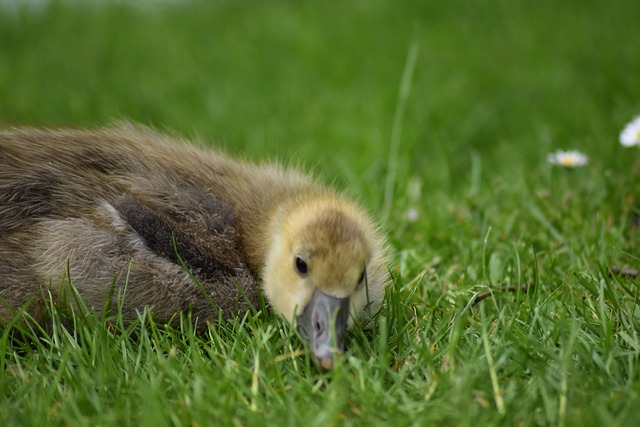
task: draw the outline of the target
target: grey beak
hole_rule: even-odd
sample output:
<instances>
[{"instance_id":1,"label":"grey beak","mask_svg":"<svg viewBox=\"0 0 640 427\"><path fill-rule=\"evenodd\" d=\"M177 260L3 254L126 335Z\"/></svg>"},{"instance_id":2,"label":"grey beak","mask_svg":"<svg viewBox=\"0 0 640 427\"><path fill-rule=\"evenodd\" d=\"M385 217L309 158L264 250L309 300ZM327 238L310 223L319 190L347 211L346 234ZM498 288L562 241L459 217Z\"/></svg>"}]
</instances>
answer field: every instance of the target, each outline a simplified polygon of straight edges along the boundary
<instances>
[{"instance_id":1,"label":"grey beak","mask_svg":"<svg viewBox=\"0 0 640 427\"><path fill-rule=\"evenodd\" d=\"M344 348L344 338L347 326L349 311L349 297L341 298L330 296L316 289L311 300L303 312L297 319L298 331L307 342L318 363L323 369L328 370L333 367L335 353L343 354Z\"/></svg>"}]
</instances>

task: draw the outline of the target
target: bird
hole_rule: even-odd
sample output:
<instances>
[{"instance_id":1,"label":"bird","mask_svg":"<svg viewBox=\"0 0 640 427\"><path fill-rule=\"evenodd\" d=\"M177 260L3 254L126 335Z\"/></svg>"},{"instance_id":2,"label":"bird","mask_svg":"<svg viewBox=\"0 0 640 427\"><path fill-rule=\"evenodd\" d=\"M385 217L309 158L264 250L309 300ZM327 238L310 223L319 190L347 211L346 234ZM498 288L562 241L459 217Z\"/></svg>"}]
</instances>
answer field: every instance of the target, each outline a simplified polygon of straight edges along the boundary
<instances>
[{"instance_id":1,"label":"bird","mask_svg":"<svg viewBox=\"0 0 640 427\"><path fill-rule=\"evenodd\" d=\"M359 202L304 173L276 162L252 163L192 141L133 124L88 129L19 127L0 129L0 326L22 309L41 322L47 315L46 302L63 300L71 282L87 308L98 313L118 306L124 318L134 319L139 311L148 309L156 320L169 323L188 311L200 326L221 318L229 320L258 306L263 296L267 307L293 324L321 368L329 370L344 351L344 336L350 327L381 304L389 281L386 239L378 224Z\"/></svg>"}]
</instances>

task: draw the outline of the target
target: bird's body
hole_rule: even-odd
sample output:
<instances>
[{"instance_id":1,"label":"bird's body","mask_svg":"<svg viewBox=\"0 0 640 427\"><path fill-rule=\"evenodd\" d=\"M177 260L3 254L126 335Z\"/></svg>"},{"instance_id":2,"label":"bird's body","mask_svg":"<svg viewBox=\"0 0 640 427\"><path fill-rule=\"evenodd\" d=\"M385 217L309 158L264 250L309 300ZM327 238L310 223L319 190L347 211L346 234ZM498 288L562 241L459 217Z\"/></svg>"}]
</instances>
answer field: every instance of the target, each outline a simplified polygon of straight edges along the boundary
<instances>
[{"instance_id":1,"label":"bird's body","mask_svg":"<svg viewBox=\"0 0 640 427\"><path fill-rule=\"evenodd\" d=\"M362 209L353 202L296 171L275 166L250 164L148 131L127 127L118 129L88 130L60 130L14 129L0 132L0 318L9 318L16 309L25 306L36 317L41 314L42 302L48 291L56 298L68 274L87 306L100 311L115 283L117 291L127 284L122 306L123 316L131 316L144 307L150 307L156 318L167 321L189 308L200 321L218 318L218 307L227 319L257 303L260 285L271 307L292 321L312 302L315 290L348 303L352 319L369 303L379 303L386 278L382 237ZM179 262L179 256L199 280L201 288Z\"/></svg>"}]
</instances>

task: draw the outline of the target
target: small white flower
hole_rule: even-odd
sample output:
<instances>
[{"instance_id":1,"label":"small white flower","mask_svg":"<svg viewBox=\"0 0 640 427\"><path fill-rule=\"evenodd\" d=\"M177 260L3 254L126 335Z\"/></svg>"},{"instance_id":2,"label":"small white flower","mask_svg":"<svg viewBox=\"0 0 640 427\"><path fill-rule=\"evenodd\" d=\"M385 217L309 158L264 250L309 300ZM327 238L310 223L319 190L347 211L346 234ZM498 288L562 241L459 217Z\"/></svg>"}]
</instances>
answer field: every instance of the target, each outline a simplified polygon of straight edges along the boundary
<instances>
[{"instance_id":1,"label":"small white flower","mask_svg":"<svg viewBox=\"0 0 640 427\"><path fill-rule=\"evenodd\" d=\"M418 209L414 207L410 207L406 213L406 216L409 222L416 222L419 218L420 215Z\"/></svg>"},{"instance_id":2,"label":"small white flower","mask_svg":"<svg viewBox=\"0 0 640 427\"><path fill-rule=\"evenodd\" d=\"M631 122L627 124L620 134L620 143L624 146L629 147L635 145L640 145L640 116L634 118Z\"/></svg>"},{"instance_id":3,"label":"small white flower","mask_svg":"<svg viewBox=\"0 0 640 427\"><path fill-rule=\"evenodd\" d=\"M587 164L589 160L587 156L580 152L574 150L568 151L563 151L559 150L554 153L549 154L547 158L548 162L554 165L565 167L576 167L583 166Z\"/></svg>"}]
</instances>

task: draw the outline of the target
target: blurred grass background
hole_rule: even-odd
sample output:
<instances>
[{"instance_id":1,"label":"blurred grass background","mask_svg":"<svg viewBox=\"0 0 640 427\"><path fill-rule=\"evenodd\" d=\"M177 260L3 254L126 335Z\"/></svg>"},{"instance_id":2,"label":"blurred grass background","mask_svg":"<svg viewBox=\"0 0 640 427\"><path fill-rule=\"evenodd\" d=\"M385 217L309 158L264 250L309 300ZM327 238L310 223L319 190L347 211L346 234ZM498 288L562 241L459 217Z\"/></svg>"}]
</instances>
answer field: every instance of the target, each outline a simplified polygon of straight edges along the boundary
<instances>
[{"instance_id":1,"label":"blurred grass background","mask_svg":"<svg viewBox=\"0 0 640 427\"><path fill-rule=\"evenodd\" d=\"M329 399L326 418L331 425L365 422L430 423L473 425L477 422L513 425L626 425L639 419L640 391L637 300L638 280L614 281L605 273L612 264L638 268L640 150L623 148L616 139L624 124L640 112L640 2L634 0L598 1L594 0L386 1L273 1L245 0L144 2L132 4L122 1L0 1L0 126L26 125L92 127L128 120L189 137L200 137L235 154L257 160L277 158L315 170L320 178L356 195L382 219L394 118L397 110L400 84L411 45L418 49L402 124L392 208L384 225L390 237L394 275L402 300L388 337L387 356L375 341L361 359L392 357L388 373L378 364L359 373L372 380L372 389L354 395L350 404ZM454 318L477 293L495 284L537 283L536 297L508 296L483 303L482 311ZM590 165L575 171L560 170L545 163L548 152L575 147L590 156ZM319 402L306 415L303 402L275 399L267 390L263 399L273 405L274 417L289 413L292 426L323 411ZM483 361L487 324L503 384L501 394L493 390ZM324 396L311 381L299 399L324 399L351 380L337 376ZM568 369L572 355L559 342L575 343L578 336L590 343L576 353L585 364ZM567 368L558 379L545 370L545 366ZM198 425L209 414L202 408L191 419ZM414 223L406 215L410 208L419 215ZM238 413L246 421L252 412L245 408ZM509 412L499 409L502 392ZM5 394L16 390L7 379ZM240 366L253 362L238 356ZM102 419L86 416L89 423Z\"/></svg>"}]
</instances>

